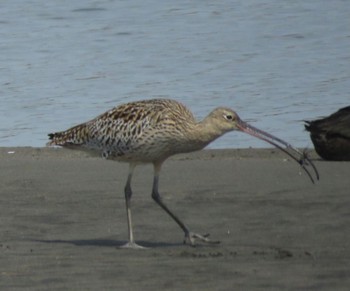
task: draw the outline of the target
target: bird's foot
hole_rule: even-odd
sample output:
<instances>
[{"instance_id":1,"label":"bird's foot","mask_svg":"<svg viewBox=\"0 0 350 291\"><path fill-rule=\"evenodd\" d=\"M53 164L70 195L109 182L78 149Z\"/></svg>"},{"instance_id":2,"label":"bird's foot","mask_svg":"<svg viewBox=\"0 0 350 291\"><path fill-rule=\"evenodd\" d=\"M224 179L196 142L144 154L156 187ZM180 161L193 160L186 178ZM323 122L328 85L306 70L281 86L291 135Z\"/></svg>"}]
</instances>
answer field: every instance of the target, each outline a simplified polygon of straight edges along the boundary
<instances>
[{"instance_id":1,"label":"bird's foot","mask_svg":"<svg viewBox=\"0 0 350 291\"><path fill-rule=\"evenodd\" d=\"M126 249L147 249L147 247L142 247L144 246L139 245L135 242L127 242L127 243L117 248Z\"/></svg>"},{"instance_id":2,"label":"bird's foot","mask_svg":"<svg viewBox=\"0 0 350 291\"><path fill-rule=\"evenodd\" d=\"M209 234L200 235L196 233L188 232L189 233L185 233L184 244L188 244L192 246L196 246L195 245L196 240L199 240L206 243L213 244L218 244L221 242L219 241L213 241L209 239Z\"/></svg>"}]
</instances>

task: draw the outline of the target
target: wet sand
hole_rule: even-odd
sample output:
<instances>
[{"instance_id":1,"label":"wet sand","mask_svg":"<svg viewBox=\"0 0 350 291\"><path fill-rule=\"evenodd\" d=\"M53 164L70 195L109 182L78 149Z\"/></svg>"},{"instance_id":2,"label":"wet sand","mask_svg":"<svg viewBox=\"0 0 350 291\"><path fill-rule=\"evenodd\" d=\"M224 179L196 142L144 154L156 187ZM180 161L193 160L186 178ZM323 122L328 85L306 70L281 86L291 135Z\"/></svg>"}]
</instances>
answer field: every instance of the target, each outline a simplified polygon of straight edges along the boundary
<instances>
[{"instance_id":1,"label":"wet sand","mask_svg":"<svg viewBox=\"0 0 350 291\"><path fill-rule=\"evenodd\" d=\"M127 230L123 190L128 167L124 164L87 156L83 153L60 149L12 148L0 148L0 290L350 290L350 162L323 162L314 155L322 179L314 186L296 164L274 150L228 150L208 151L176 156L165 163L160 180L160 191L169 208L179 215L194 232L210 233L211 238L222 241L219 245L199 245L194 248L182 244L183 234L179 227L151 200L152 166L138 167L134 176L132 208L136 241L149 248L145 250L128 250L116 248L126 242Z\"/></svg>"}]
</instances>

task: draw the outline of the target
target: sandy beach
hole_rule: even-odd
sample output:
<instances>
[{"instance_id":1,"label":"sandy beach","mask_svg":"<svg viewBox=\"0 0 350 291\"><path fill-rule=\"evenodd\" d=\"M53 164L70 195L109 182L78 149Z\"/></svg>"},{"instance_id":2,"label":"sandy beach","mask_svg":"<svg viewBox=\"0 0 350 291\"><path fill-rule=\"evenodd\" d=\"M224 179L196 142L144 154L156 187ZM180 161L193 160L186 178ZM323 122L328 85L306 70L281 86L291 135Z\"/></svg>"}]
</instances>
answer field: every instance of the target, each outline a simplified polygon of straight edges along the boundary
<instances>
[{"instance_id":1,"label":"sandy beach","mask_svg":"<svg viewBox=\"0 0 350 291\"><path fill-rule=\"evenodd\" d=\"M160 191L165 202L195 233L209 233L212 239L222 241L219 245L200 244L195 248L183 244L183 232L151 199L152 167L148 165L137 168L133 182L132 209L136 241L149 248L145 250L127 250L117 248L127 240L127 226L123 191L128 169L126 164L90 157L84 153L54 148L0 148L0 290L350 290L350 162L324 162L312 153L321 176L320 181L314 185L295 163L274 149L208 150L186 155L180 155L168 160L164 165L160 181Z\"/></svg>"}]
</instances>

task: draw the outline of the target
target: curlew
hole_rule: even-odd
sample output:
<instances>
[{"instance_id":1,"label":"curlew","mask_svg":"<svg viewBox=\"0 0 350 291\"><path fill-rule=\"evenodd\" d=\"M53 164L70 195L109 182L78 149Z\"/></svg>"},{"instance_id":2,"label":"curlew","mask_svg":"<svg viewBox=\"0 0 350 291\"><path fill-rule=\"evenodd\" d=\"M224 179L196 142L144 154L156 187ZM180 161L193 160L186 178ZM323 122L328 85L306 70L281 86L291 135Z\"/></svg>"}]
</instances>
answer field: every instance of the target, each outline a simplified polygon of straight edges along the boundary
<instances>
[{"instance_id":1,"label":"curlew","mask_svg":"<svg viewBox=\"0 0 350 291\"><path fill-rule=\"evenodd\" d=\"M138 164L153 163L154 171L152 197L155 201L179 226L183 230L185 237L184 242L194 246L197 240L209 243L219 243L209 239L208 235L202 235L192 232L180 218L169 209L160 196L158 189L159 176L162 165L167 158L175 154L190 152L202 149L211 142L226 133L235 130L242 131L267 142L283 151L300 164L313 183L314 180L307 167L312 166L317 179L319 178L317 170L307 156L284 141L252 126L241 120L235 112L228 108L220 107L215 109L201 121L197 122L192 113L183 105L175 100L165 99L153 99L123 104L108 111L92 120L73 127L65 131L48 134L51 141L47 145L53 145L62 146L67 148L97 151L105 158L129 163L129 170L124 190L127 216L128 234L128 242L122 247L135 248L143 248L134 241L130 203L132 195L131 183L134 170Z\"/></svg>"}]
</instances>

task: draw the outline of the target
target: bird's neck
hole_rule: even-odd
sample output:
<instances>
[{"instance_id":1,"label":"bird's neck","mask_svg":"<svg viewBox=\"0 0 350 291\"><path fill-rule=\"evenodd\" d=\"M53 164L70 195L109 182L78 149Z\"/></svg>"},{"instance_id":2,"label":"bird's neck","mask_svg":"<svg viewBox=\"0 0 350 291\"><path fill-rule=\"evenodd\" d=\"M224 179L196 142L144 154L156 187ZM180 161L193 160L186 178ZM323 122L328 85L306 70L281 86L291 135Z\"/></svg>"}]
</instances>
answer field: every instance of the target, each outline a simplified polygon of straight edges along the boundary
<instances>
[{"instance_id":1,"label":"bird's neck","mask_svg":"<svg viewBox=\"0 0 350 291\"><path fill-rule=\"evenodd\" d=\"M222 135L223 133L220 132L207 117L201 121L195 124L192 129L189 133L189 139L191 139L192 143L198 148L196 149L201 149L203 148L216 139Z\"/></svg>"}]
</instances>

